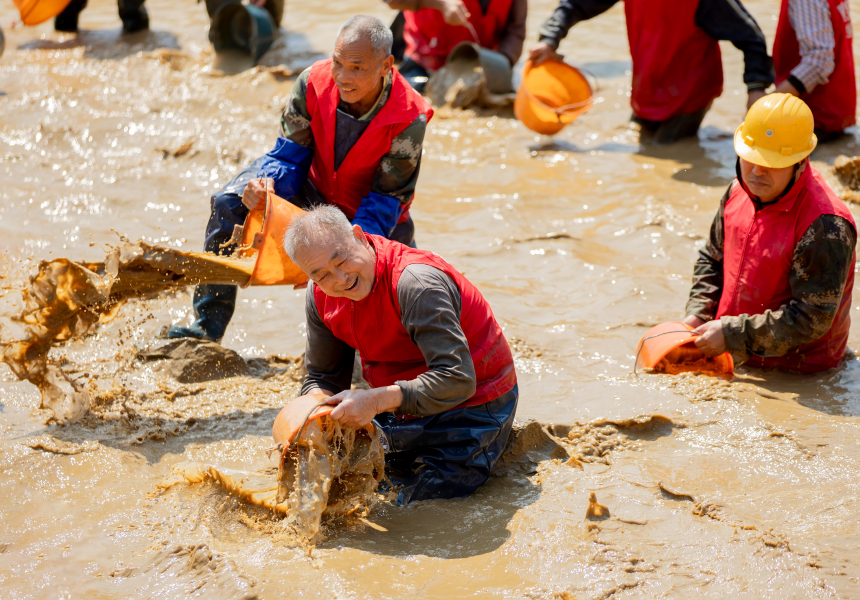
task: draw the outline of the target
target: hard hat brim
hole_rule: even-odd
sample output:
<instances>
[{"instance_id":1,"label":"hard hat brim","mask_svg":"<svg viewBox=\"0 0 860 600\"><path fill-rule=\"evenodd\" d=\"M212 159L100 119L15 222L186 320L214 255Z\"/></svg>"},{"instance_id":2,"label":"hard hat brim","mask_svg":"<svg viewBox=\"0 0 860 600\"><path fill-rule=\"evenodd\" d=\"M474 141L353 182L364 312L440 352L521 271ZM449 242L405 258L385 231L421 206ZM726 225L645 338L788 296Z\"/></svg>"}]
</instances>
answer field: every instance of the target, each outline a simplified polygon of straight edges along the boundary
<instances>
[{"instance_id":1,"label":"hard hat brim","mask_svg":"<svg viewBox=\"0 0 860 600\"><path fill-rule=\"evenodd\" d=\"M751 163L768 168L785 168L796 164L810 155L817 145L817 137L813 133L812 140L812 147L807 150L801 152L788 155L758 147L753 148L746 144L741 134L743 124L737 128L734 138L734 148L738 156Z\"/></svg>"}]
</instances>

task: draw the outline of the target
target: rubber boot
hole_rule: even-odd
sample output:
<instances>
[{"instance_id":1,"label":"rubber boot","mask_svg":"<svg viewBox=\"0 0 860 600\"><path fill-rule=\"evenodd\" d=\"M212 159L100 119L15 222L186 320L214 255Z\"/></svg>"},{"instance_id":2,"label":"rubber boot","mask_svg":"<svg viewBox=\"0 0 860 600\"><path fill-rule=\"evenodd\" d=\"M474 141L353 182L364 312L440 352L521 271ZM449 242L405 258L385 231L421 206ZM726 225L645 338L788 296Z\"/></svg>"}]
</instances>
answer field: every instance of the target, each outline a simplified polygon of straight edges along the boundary
<instances>
[{"instance_id":1,"label":"rubber boot","mask_svg":"<svg viewBox=\"0 0 860 600\"><path fill-rule=\"evenodd\" d=\"M149 21L148 14L142 0L118 0L119 15L123 25L123 33L130 34L149 29Z\"/></svg>"},{"instance_id":2,"label":"rubber boot","mask_svg":"<svg viewBox=\"0 0 860 600\"><path fill-rule=\"evenodd\" d=\"M237 286L204 284L196 286L193 298L193 306L196 318L195 322L190 327L180 326L172 326L167 334L167 338L171 339L187 337L212 341L220 343L234 312L237 295Z\"/></svg>"},{"instance_id":3,"label":"rubber boot","mask_svg":"<svg viewBox=\"0 0 860 600\"><path fill-rule=\"evenodd\" d=\"M54 24L54 29L59 32L68 32L73 33L78 31L78 23L80 12L87 6L87 0L72 0L60 14L55 17Z\"/></svg>"}]
</instances>

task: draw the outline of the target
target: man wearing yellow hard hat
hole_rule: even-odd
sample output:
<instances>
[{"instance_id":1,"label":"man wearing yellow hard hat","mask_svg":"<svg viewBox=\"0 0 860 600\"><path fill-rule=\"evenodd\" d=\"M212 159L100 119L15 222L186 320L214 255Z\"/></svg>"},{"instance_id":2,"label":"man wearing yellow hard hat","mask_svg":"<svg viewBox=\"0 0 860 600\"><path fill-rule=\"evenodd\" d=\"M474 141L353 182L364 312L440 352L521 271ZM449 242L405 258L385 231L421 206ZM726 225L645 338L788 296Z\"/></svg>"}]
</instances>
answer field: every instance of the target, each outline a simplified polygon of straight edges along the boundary
<instances>
[{"instance_id":1,"label":"man wearing yellow hard hat","mask_svg":"<svg viewBox=\"0 0 860 600\"><path fill-rule=\"evenodd\" d=\"M850 212L807 159L817 144L811 110L800 98L777 92L756 100L735 135L734 146L738 155L737 176L724 194L707 242L695 263L693 281L684 322L696 328L698 348L710 356L730 351L736 360L752 366L813 373L840 366L846 354L855 261L856 225Z\"/></svg>"}]
</instances>

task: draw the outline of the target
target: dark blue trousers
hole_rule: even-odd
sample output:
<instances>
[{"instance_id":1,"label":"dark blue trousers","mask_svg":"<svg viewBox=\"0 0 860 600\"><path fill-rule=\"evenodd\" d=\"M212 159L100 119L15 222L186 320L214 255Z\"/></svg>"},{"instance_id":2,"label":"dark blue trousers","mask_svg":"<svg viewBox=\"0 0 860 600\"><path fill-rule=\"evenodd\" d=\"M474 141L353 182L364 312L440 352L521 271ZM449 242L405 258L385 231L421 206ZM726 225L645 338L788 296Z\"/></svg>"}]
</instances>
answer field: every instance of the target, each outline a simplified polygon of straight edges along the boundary
<instances>
[{"instance_id":1,"label":"dark blue trousers","mask_svg":"<svg viewBox=\"0 0 860 600\"><path fill-rule=\"evenodd\" d=\"M235 225L243 225L249 211L242 203L242 194L248 182L257 177L260 165L266 157L259 157L211 197L211 214L205 230L204 250L220 255L229 255L236 251L236 244L229 245ZM237 285L213 285L207 284L196 286L193 298L193 305L196 319L194 329L202 329L208 338L218 341L222 338L234 313L237 295ZM312 206L326 202L308 181L297 196L288 200L306 210ZM397 225L392 232L391 238L407 245L414 245L414 225L411 219ZM178 330L176 334L189 331L185 328L173 328Z\"/></svg>"},{"instance_id":2,"label":"dark blue trousers","mask_svg":"<svg viewBox=\"0 0 860 600\"><path fill-rule=\"evenodd\" d=\"M518 386L493 401L481 405L451 410L435 415L414 419L401 419L390 413L381 413L374 421L388 439L389 449L385 456L387 477L395 488L400 487L396 503L403 505L419 500L464 497L470 495L488 480L507 443L512 428L518 400Z\"/></svg>"}]
</instances>

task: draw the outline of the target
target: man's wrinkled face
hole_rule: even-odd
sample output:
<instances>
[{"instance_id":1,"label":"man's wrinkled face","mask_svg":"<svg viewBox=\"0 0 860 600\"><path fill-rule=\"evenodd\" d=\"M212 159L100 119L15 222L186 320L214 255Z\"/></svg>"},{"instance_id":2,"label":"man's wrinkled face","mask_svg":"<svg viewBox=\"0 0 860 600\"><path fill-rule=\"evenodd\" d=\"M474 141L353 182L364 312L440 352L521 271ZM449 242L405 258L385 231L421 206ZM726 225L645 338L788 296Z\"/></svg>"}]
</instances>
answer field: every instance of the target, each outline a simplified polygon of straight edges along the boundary
<instances>
[{"instance_id":1,"label":"man's wrinkled face","mask_svg":"<svg viewBox=\"0 0 860 600\"><path fill-rule=\"evenodd\" d=\"M741 173L744 183L750 192L757 197L761 202L766 203L772 201L786 189L794 176L795 165L783 168L770 168L757 165L741 158L740 163Z\"/></svg>"},{"instance_id":2,"label":"man's wrinkled face","mask_svg":"<svg viewBox=\"0 0 860 600\"><path fill-rule=\"evenodd\" d=\"M327 295L333 297L344 297L357 302L367 297L373 287L375 272L375 254L370 244L359 226L354 226L353 231L354 237L346 240L326 239L312 246L301 249L296 253L295 262L314 282Z\"/></svg>"},{"instance_id":3,"label":"man's wrinkled face","mask_svg":"<svg viewBox=\"0 0 860 600\"><path fill-rule=\"evenodd\" d=\"M349 104L370 100L371 95L374 102L379 92L378 87L382 78L391 70L393 63L393 55L381 60L374 52L369 39L360 39L347 45L340 36L336 42L332 57L331 74L339 91L341 99Z\"/></svg>"}]
</instances>

